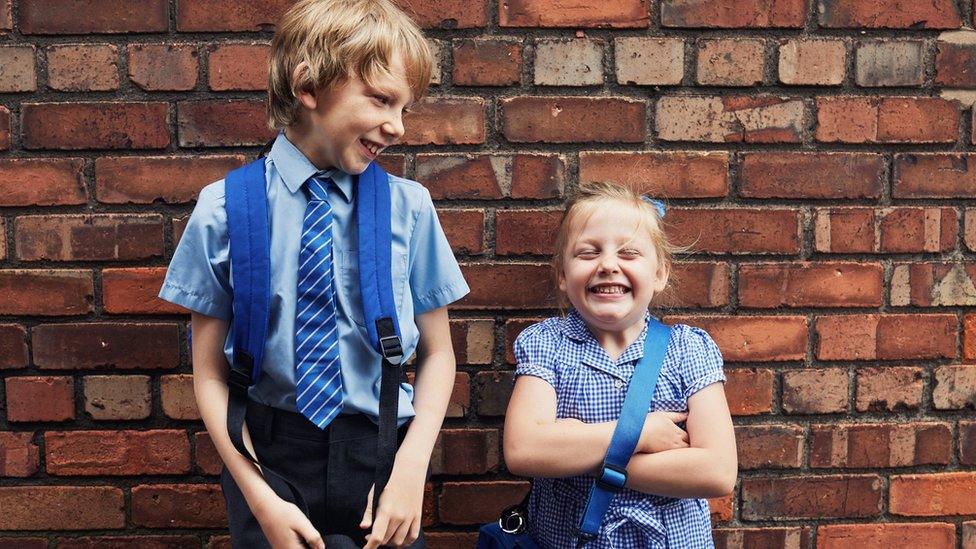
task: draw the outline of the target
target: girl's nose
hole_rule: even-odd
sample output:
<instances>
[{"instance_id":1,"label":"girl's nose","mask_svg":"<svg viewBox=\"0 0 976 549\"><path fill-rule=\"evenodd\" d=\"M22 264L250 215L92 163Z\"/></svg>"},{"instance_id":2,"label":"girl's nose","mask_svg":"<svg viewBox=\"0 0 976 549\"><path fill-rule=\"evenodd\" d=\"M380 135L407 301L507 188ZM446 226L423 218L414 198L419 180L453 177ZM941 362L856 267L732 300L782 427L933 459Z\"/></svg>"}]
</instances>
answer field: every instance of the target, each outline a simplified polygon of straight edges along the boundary
<instances>
[{"instance_id":1,"label":"girl's nose","mask_svg":"<svg viewBox=\"0 0 976 549\"><path fill-rule=\"evenodd\" d=\"M617 262L614 257L610 256L606 257L600 260L599 269L601 273L613 273L617 272L618 268Z\"/></svg>"}]
</instances>

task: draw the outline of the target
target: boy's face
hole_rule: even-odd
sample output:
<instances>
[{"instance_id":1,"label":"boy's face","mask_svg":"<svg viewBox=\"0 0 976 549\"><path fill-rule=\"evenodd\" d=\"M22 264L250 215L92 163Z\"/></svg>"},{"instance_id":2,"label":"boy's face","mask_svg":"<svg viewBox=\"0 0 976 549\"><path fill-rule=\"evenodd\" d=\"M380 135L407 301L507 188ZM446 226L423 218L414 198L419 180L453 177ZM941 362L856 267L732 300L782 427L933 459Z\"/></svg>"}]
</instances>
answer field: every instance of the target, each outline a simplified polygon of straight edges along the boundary
<instances>
[{"instance_id":1,"label":"boy's face","mask_svg":"<svg viewBox=\"0 0 976 549\"><path fill-rule=\"evenodd\" d=\"M372 87L355 75L327 89L319 89L312 93L301 93L300 99L305 108L306 115L289 136L319 169L336 168L350 174L361 174L382 150L398 142L404 132L402 117L405 109L412 100L412 95L406 79L402 60L397 57L390 63L390 74L377 78Z\"/></svg>"}]
</instances>

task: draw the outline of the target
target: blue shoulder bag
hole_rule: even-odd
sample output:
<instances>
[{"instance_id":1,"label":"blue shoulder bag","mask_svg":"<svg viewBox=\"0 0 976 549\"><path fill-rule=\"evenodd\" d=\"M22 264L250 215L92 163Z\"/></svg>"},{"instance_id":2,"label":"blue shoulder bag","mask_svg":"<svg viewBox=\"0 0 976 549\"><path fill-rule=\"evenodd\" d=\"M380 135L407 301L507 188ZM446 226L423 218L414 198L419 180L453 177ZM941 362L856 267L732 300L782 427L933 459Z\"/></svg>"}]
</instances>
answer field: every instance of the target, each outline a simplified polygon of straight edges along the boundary
<instances>
[{"instance_id":1,"label":"blue shoulder bag","mask_svg":"<svg viewBox=\"0 0 976 549\"><path fill-rule=\"evenodd\" d=\"M670 341L671 329L652 317L648 323L643 356L636 366L603 464L602 475L594 480L577 535L577 547L581 548L596 538L603 518L615 494L624 488L627 478L626 467L634 452L652 400L658 377ZM539 547L526 532L529 518L527 511L528 495L520 504L504 510L498 522L485 525L479 530L477 549L509 549L513 548L534 549Z\"/></svg>"}]
</instances>

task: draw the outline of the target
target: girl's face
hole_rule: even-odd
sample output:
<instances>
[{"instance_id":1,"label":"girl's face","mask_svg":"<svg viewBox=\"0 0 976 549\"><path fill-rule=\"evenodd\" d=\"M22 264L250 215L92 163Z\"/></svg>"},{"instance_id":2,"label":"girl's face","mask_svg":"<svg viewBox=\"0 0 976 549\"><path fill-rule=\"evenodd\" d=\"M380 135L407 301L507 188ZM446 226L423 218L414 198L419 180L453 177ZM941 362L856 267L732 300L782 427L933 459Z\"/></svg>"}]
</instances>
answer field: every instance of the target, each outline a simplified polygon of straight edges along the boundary
<instances>
[{"instance_id":1,"label":"girl's face","mask_svg":"<svg viewBox=\"0 0 976 549\"><path fill-rule=\"evenodd\" d=\"M641 211L631 204L614 200L603 200L593 204L580 220L581 226L575 229L564 252L562 272L559 276L559 286L596 336L601 332L620 332L643 327L644 316L653 296L665 288L669 272L659 263L655 247L648 230L647 221L641 226Z\"/></svg>"}]
</instances>

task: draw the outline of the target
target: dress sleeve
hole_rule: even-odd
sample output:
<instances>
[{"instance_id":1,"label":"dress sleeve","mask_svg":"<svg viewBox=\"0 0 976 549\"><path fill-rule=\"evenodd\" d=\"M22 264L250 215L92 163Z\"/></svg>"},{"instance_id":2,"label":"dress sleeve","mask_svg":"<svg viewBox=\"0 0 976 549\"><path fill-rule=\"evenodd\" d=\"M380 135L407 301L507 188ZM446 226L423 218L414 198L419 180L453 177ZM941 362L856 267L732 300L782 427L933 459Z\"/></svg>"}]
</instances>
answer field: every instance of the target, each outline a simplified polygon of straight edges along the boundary
<instances>
[{"instance_id":1,"label":"dress sleeve","mask_svg":"<svg viewBox=\"0 0 976 549\"><path fill-rule=\"evenodd\" d=\"M682 354L682 384L684 388L684 398L686 399L703 388L715 382L725 382L726 378L723 368L723 360L718 347L706 331L702 329L691 327L685 336L685 348Z\"/></svg>"},{"instance_id":2,"label":"dress sleeve","mask_svg":"<svg viewBox=\"0 0 976 549\"><path fill-rule=\"evenodd\" d=\"M553 331L544 323L537 323L523 330L516 339L514 343L514 351L517 363L516 370L516 376L528 375L539 377L555 387L556 383L556 377L553 359L556 353L557 344Z\"/></svg>"}]
</instances>

